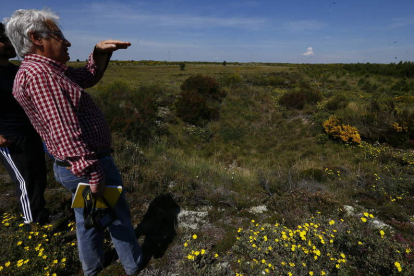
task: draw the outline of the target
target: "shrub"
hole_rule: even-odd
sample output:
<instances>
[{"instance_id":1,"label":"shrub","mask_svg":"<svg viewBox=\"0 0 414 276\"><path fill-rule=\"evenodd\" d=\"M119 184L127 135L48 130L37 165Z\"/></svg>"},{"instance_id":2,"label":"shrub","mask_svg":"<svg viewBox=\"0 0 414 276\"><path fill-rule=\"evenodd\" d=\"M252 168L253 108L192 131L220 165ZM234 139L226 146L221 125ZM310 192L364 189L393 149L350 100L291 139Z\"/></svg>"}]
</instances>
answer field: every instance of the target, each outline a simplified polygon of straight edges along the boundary
<instances>
[{"instance_id":1,"label":"shrub","mask_svg":"<svg viewBox=\"0 0 414 276\"><path fill-rule=\"evenodd\" d=\"M361 143L361 139L357 129L356 128L349 125L343 125L337 117L333 116L323 123L323 125L324 129L327 134L335 138L340 138L342 141L347 142L352 142L360 144Z\"/></svg>"},{"instance_id":2,"label":"shrub","mask_svg":"<svg viewBox=\"0 0 414 276\"><path fill-rule=\"evenodd\" d=\"M194 91L182 91L180 97L175 104L176 108L176 115L180 118L185 122L196 125L201 125L206 122L211 120L218 119L219 114L218 109L209 107L207 103L206 97L201 95Z\"/></svg>"},{"instance_id":3,"label":"shrub","mask_svg":"<svg viewBox=\"0 0 414 276\"><path fill-rule=\"evenodd\" d=\"M223 76L220 80L220 81L223 85L224 86L234 87L241 86L243 83L243 77L240 75L236 73L235 74L227 75Z\"/></svg>"},{"instance_id":4,"label":"shrub","mask_svg":"<svg viewBox=\"0 0 414 276\"><path fill-rule=\"evenodd\" d=\"M99 105L105 116L112 130L118 131L124 133L127 138L146 143L153 139L158 129L157 119L158 109L157 99L163 91L160 87L154 85L150 86L143 86L136 88L131 87L128 83L121 81L116 81L107 85L98 87L98 92L95 96Z\"/></svg>"},{"instance_id":5,"label":"shrub","mask_svg":"<svg viewBox=\"0 0 414 276\"><path fill-rule=\"evenodd\" d=\"M322 100L322 94L318 91L314 90L310 90L300 89L302 90L286 93L281 96L279 100L279 104L289 108L303 109L306 103L307 104L311 104L313 105Z\"/></svg>"},{"instance_id":6,"label":"shrub","mask_svg":"<svg viewBox=\"0 0 414 276\"><path fill-rule=\"evenodd\" d=\"M184 64L186 63L180 63L179 66L180 70L184 71L182 70L184 70L186 65Z\"/></svg>"},{"instance_id":7,"label":"shrub","mask_svg":"<svg viewBox=\"0 0 414 276\"><path fill-rule=\"evenodd\" d=\"M294 91L292 92L286 93L281 96L279 100L279 104L288 108L290 108L303 109L306 103L306 95L301 91Z\"/></svg>"},{"instance_id":8,"label":"shrub","mask_svg":"<svg viewBox=\"0 0 414 276\"><path fill-rule=\"evenodd\" d=\"M336 110L344 108L348 105L349 101L344 95L337 95L335 96L327 102L325 107L329 110Z\"/></svg>"},{"instance_id":9,"label":"shrub","mask_svg":"<svg viewBox=\"0 0 414 276\"><path fill-rule=\"evenodd\" d=\"M214 78L207 76L199 75L195 75L186 79L181 86L181 91L194 91L208 99L216 100L218 101L222 99L225 95L221 91L218 82Z\"/></svg>"}]
</instances>

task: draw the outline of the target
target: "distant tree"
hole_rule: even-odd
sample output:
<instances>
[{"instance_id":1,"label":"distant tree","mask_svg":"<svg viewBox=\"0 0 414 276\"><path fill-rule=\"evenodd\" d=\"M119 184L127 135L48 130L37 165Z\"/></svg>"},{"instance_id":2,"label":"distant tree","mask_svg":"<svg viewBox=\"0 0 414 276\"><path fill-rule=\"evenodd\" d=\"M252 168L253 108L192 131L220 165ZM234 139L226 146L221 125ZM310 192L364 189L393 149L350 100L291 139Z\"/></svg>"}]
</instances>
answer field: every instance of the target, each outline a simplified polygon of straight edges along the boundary
<instances>
[{"instance_id":1,"label":"distant tree","mask_svg":"<svg viewBox=\"0 0 414 276\"><path fill-rule=\"evenodd\" d=\"M179 64L180 70L184 70L185 68L185 63L181 63Z\"/></svg>"},{"instance_id":2,"label":"distant tree","mask_svg":"<svg viewBox=\"0 0 414 276\"><path fill-rule=\"evenodd\" d=\"M226 66L227 62L225 61L223 61L222 65L223 63L223 66Z\"/></svg>"},{"instance_id":3,"label":"distant tree","mask_svg":"<svg viewBox=\"0 0 414 276\"><path fill-rule=\"evenodd\" d=\"M79 58L78 60L77 58L76 62L80 62Z\"/></svg>"}]
</instances>

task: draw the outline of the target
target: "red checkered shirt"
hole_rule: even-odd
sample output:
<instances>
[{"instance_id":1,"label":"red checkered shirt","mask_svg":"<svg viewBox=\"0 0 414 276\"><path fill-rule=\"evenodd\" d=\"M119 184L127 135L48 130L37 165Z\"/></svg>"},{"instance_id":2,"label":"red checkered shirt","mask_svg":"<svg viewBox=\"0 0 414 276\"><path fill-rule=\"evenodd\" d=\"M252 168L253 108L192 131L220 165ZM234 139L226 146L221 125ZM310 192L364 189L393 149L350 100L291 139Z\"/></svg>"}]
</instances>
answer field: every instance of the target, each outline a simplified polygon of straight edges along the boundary
<instances>
[{"instance_id":1,"label":"red checkered shirt","mask_svg":"<svg viewBox=\"0 0 414 276\"><path fill-rule=\"evenodd\" d=\"M74 175L88 178L90 184L96 184L104 181L104 174L96 155L98 151L110 148L111 140L109 129L102 113L93 101L90 95L83 90L96 84L103 77L103 71L98 69L91 53L86 67L80 68L72 68L51 59L38 55L26 55L22 63L14 81L13 95L25 111L34 127L43 139L50 153L56 158L67 161L71 164L71 170Z\"/></svg>"}]
</instances>

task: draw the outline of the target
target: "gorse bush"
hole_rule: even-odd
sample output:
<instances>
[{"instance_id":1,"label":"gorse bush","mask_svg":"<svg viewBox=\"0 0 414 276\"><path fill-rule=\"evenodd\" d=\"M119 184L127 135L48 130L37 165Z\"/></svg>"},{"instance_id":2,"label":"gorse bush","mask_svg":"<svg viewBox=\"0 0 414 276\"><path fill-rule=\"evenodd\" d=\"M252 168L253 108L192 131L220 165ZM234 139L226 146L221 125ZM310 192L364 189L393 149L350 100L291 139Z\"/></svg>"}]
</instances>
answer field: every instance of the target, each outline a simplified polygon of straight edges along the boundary
<instances>
[{"instance_id":1,"label":"gorse bush","mask_svg":"<svg viewBox=\"0 0 414 276\"><path fill-rule=\"evenodd\" d=\"M323 126L326 133L334 138L339 138L344 142L362 143L361 142L361 138L356 128L349 125L345 125L341 124L341 122L337 117L333 116L323 123Z\"/></svg>"},{"instance_id":2,"label":"gorse bush","mask_svg":"<svg viewBox=\"0 0 414 276\"><path fill-rule=\"evenodd\" d=\"M155 85L134 87L123 81L116 81L106 85L97 86L98 91L95 95L98 104L105 115L111 129L125 134L127 138L144 143L147 143L155 138L158 128L158 99L163 92L162 88Z\"/></svg>"}]
</instances>

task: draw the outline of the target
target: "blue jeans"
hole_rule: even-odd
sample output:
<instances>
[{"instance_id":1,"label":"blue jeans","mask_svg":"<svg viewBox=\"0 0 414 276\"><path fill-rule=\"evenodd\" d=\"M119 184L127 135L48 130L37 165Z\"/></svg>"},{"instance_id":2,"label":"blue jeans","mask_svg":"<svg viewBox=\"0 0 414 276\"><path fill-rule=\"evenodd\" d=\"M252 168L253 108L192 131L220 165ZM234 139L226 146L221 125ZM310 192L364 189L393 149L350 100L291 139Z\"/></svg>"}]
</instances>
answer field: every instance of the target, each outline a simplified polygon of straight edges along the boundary
<instances>
[{"instance_id":1,"label":"blue jeans","mask_svg":"<svg viewBox=\"0 0 414 276\"><path fill-rule=\"evenodd\" d=\"M130 212L124 196L124 191L120 197L114 208L117 218L108 228L112 240L120 260L123 265L125 270L128 275L135 273L139 268L142 262L142 252L137 240L135 234L130 218ZM96 275L99 271L103 269L104 257L103 247L104 239L104 232L96 230L95 228L85 229L84 225L83 208L74 208L77 230L77 235L79 256L85 276L90 275ZM79 182L88 183L88 179L76 177L70 169L54 164L54 171L56 180L72 193L73 198L75 191ZM100 159L99 161L102 166L105 173L106 183L113 185L122 185L122 180L118 170L111 156L107 156Z\"/></svg>"}]
</instances>

